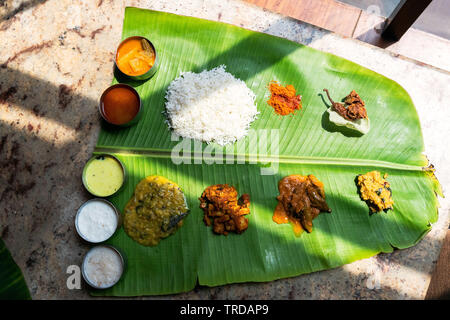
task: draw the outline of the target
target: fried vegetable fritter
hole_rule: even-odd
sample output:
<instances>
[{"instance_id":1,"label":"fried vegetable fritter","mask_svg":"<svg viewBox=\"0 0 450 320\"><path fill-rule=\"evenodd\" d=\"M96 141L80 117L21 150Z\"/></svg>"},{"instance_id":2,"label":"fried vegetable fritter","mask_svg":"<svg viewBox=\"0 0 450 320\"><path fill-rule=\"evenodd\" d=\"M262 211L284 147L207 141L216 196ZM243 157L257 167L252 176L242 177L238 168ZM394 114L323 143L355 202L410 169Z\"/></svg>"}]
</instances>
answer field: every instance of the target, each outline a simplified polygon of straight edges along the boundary
<instances>
[{"instance_id":1,"label":"fried vegetable fritter","mask_svg":"<svg viewBox=\"0 0 450 320\"><path fill-rule=\"evenodd\" d=\"M380 172L376 171L372 171L362 175L357 175L356 182L361 199L366 202L369 207L371 215L376 212L392 210L394 202L392 198L392 193L389 182L384 179L388 177L386 173L382 179Z\"/></svg>"},{"instance_id":2,"label":"fried vegetable fritter","mask_svg":"<svg viewBox=\"0 0 450 320\"><path fill-rule=\"evenodd\" d=\"M175 183L161 176L148 176L139 182L132 197L128 202L124 210L124 230L135 241L145 246L155 246L163 239L174 233L183 223L183 219L189 212L185 197L179 186Z\"/></svg>"},{"instance_id":3,"label":"fried vegetable fritter","mask_svg":"<svg viewBox=\"0 0 450 320\"><path fill-rule=\"evenodd\" d=\"M235 188L226 184L217 184L206 188L199 199L200 201L200 207L204 212L204 223L208 226L213 225L213 233L226 235L230 232L234 232L239 234L245 231L248 227L248 219L243 216L250 214L250 197L248 194L244 194L238 199L238 194Z\"/></svg>"},{"instance_id":4,"label":"fried vegetable fritter","mask_svg":"<svg viewBox=\"0 0 450 320\"><path fill-rule=\"evenodd\" d=\"M279 193L277 197L278 203L273 216L273 220L278 224L291 222L294 228L294 232L297 236L304 230L311 233L313 225L312 220L322 212L332 212L325 200L325 196L323 184L313 175L304 176L300 175L290 175L280 180L278 185Z\"/></svg>"}]
</instances>

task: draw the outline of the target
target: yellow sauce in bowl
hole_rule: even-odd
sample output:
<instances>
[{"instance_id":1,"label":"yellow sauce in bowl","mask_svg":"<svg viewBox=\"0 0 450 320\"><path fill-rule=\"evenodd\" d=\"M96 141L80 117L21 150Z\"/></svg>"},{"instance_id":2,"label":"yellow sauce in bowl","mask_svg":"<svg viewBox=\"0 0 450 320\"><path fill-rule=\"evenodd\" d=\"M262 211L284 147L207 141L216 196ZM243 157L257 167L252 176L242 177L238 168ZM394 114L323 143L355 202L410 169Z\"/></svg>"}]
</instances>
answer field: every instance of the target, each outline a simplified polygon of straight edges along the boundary
<instances>
[{"instance_id":1,"label":"yellow sauce in bowl","mask_svg":"<svg viewBox=\"0 0 450 320\"><path fill-rule=\"evenodd\" d=\"M104 155L96 156L88 161L83 172L83 181L87 190L95 196L104 197L110 196L119 190L123 184L124 180L124 171L120 162L112 156Z\"/></svg>"},{"instance_id":2,"label":"yellow sauce in bowl","mask_svg":"<svg viewBox=\"0 0 450 320\"><path fill-rule=\"evenodd\" d=\"M131 37L123 41L119 47L116 56L116 62L119 69L121 71L127 75L131 76L135 76L142 75L149 71L153 66L155 62L155 52L152 46L145 38L137 37Z\"/></svg>"}]
</instances>

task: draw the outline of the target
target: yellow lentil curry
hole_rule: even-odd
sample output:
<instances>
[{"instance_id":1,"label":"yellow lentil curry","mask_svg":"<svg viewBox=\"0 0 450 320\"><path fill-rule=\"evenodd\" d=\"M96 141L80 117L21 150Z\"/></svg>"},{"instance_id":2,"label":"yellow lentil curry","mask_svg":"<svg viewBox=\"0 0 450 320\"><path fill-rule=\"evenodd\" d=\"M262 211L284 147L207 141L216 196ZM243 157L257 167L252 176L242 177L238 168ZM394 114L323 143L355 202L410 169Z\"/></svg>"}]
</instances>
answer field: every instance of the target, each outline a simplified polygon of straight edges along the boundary
<instances>
[{"instance_id":1,"label":"yellow lentil curry","mask_svg":"<svg viewBox=\"0 0 450 320\"><path fill-rule=\"evenodd\" d=\"M161 176L148 176L139 182L132 197L128 202L124 210L124 230L132 239L144 246L156 246L160 240L169 236L182 226L183 222L183 218L187 215L189 211L184 194L177 184Z\"/></svg>"},{"instance_id":2,"label":"yellow lentil curry","mask_svg":"<svg viewBox=\"0 0 450 320\"><path fill-rule=\"evenodd\" d=\"M371 213L392 210L394 202L392 198L392 193L389 182L384 179L388 177L386 173L382 179L380 172L376 171L372 171L364 175L357 175L356 181L360 195L361 199L366 202L369 207Z\"/></svg>"}]
</instances>

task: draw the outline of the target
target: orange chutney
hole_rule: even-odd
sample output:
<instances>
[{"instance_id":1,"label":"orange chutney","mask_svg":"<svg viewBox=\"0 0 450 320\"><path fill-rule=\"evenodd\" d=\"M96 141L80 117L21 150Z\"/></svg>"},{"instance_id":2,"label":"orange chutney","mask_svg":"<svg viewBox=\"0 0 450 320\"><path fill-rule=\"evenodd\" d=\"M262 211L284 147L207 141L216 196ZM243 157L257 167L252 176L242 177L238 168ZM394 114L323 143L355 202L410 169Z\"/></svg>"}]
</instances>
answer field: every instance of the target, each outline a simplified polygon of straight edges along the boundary
<instances>
[{"instance_id":1,"label":"orange chutney","mask_svg":"<svg viewBox=\"0 0 450 320\"><path fill-rule=\"evenodd\" d=\"M101 102L101 111L105 119L109 122L116 125L120 125L125 124L129 122L134 119L139 111L140 105L139 97L135 91L127 86L119 84L119 85L114 86L107 90L102 97Z\"/></svg>"},{"instance_id":2,"label":"orange chutney","mask_svg":"<svg viewBox=\"0 0 450 320\"><path fill-rule=\"evenodd\" d=\"M122 72L130 76L136 76L144 74L151 69L155 61L155 53L152 47L148 41L142 38L132 38L125 41L119 46L116 57L117 66Z\"/></svg>"}]
</instances>

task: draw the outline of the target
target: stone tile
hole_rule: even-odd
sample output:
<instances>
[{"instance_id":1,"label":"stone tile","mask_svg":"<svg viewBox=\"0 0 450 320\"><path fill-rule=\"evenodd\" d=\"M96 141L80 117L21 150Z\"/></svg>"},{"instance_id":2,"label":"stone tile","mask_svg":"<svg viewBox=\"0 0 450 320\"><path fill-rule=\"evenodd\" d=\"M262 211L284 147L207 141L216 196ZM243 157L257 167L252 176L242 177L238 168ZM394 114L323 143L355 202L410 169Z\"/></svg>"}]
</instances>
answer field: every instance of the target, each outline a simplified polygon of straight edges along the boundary
<instances>
[{"instance_id":1,"label":"stone tile","mask_svg":"<svg viewBox=\"0 0 450 320\"><path fill-rule=\"evenodd\" d=\"M410 94L417 108L422 124L427 155L435 166L445 192L450 189L449 158L445 137L449 135L450 113L447 109L449 74L352 39L341 37L324 30L237 0L185 1L108 1L104 0L76 2L68 0L33 1L33 5L15 11L23 1L7 1L2 2L0 16L9 15L7 20L0 18L0 127L0 162L5 165L0 172L0 232L22 270L34 299L72 299L89 298L85 285L79 290L68 290L66 269L70 265L80 265L83 257L89 247L76 236L73 223L77 208L90 197L81 185L81 173L85 162L92 153L100 128L97 106L100 94L111 83L114 51L120 40L123 16L125 6L136 6L229 23L249 29L287 38L346 58L391 78L401 84ZM428 235L414 247L355 262L339 268L266 283L250 283L230 285L216 288L199 287L190 292L163 298L191 299L235 298L276 299L393 299L424 298L448 225L450 204L448 199L442 199L439 220Z\"/></svg>"},{"instance_id":2,"label":"stone tile","mask_svg":"<svg viewBox=\"0 0 450 320\"><path fill-rule=\"evenodd\" d=\"M419 61L450 72L450 41L448 40L420 30L411 28L406 32L400 40L394 43L385 41L381 36L385 18L365 12L362 13L354 31L353 37L357 39L385 49L393 53Z\"/></svg>"}]
</instances>

